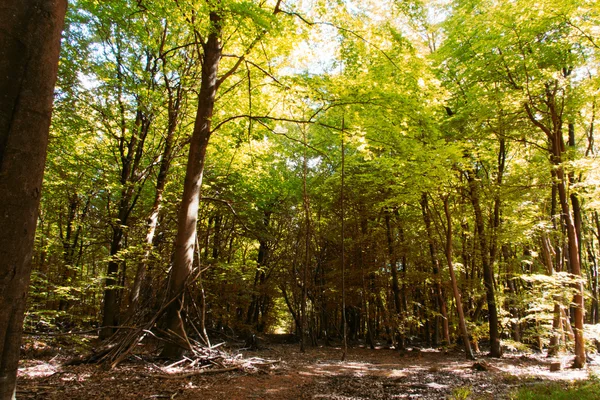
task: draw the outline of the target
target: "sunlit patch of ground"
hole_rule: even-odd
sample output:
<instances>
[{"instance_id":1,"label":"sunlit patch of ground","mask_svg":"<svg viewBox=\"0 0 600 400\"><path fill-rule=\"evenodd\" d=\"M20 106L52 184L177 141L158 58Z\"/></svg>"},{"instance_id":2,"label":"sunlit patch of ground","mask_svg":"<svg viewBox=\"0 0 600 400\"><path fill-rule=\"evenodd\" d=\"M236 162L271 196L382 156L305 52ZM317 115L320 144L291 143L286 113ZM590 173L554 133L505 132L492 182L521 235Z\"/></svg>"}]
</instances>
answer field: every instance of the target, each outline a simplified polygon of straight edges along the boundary
<instances>
[{"instance_id":1,"label":"sunlit patch of ground","mask_svg":"<svg viewBox=\"0 0 600 400\"><path fill-rule=\"evenodd\" d=\"M441 352L433 349L399 352L384 348L373 350L362 348L350 348L345 362L341 362L341 349L332 347L309 348L306 353L301 353L297 345L277 344L257 352L241 352L239 356L254 359L282 360L268 368L254 372L250 369L213 375L164 380L151 377L158 371L165 372L165 366L174 375L185 371L180 364L137 361L126 363L114 370L107 371L96 365L61 366L60 362L65 360L57 357L45 361L33 359L23 362L19 374L19 398L56 400L101 399L136 400L161 398L188 399L317 399L447 399L457 390L485 399L505 399L515 388L525 385L564 380L585 379L590 373L600 375L600 366L596 361L583 370L569 369L572 356L549 359L541 355L508 354L501 359L479 358L490 368L486 371L477 371L472 368L474 362L466 360L462 352ZM564 368L557 372L550 372L550 362L561 362Z\"/></svg>"},{"instance_id":2,"label":"sunlit patch of ground","mask_svg":"<svg viewBox=\"0 0 600 400\"><path fill-rule=\"evenodd\" d=\"M57 365L50 362L34 360L29 360L20 368L19 369L19 375L25 377L29 378L33 378L46 377L54 374L59 371L60 367Z\"/></svg>"}]
</instances>

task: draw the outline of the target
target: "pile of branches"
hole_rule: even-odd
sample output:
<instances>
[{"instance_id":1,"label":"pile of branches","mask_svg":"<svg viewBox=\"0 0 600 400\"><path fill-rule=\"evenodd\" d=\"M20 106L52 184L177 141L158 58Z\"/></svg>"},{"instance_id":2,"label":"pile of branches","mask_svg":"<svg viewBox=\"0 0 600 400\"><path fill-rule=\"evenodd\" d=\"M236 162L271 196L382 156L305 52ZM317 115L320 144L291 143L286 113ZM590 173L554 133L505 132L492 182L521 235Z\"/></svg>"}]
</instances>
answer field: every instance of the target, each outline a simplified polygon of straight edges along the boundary
<instances>
[{"instance_id":1,"label":"pile of branches","mask_svg":"<svg viewBox=\"0 0 600 400\"><path fill-rule=\"evenodd\" d=\"M168 308L178 297L164 303L154 315L148 315L140 311L131 316L126 326L119 326L113 336L109 338L101 350L85 358L73 360L67 363L71 365L86 363L92 363L101 364L109 369L114 368L127 359L135 355L134 351L148 337L160 342L175 344L186 350L185 356L169 365L162 367L157 367L159 372L149 376L167 379L178 379L200 374L225 372L237 370L252 373L274 368L281 361L256 358L244 358L239 354L233 355L219 348L225 343L211 345L203 323L203 310L194 302L192 294L188 292L187 301L185 324L191 331L192 335L183 337L170 330L160 329L158 322ZM142 306L139 310L148 310Z\"/></svg>"},{"instance_id":2,"label":"pile of branches","mask_svg":"<svg viewBox=\"0 0 600 400\"><path fill-rule=\"evenodd\" d=\"M204 348L204 354L196 357L189 357L185 356L180 360L162 368L157 373L149 374L144 374L145 376L162 379L183 379L198 375L207 374L211 374L234 371L240 371L248 373L252 373L263 372L275 369L280 362L279 360L268 360L256 357L248 358L243 358L241 354L233 356L226 352L208 348Z\"/></svg>"}]
</instances>

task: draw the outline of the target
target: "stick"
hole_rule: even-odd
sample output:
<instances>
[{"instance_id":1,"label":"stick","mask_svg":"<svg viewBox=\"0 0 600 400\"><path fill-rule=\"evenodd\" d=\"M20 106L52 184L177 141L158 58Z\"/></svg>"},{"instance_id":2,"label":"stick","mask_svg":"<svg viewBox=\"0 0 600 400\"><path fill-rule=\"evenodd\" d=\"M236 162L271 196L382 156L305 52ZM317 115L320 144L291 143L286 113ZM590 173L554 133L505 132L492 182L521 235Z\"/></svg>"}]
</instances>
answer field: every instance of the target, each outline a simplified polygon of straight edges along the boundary
<instances>
[{"instance_id":1,"label":"stick","mask_svg":"<svg viewBox=\"0 0 600 400\"><path fill-rule=\"evenodd\" d=\"M233 366L235 367L230 367L219 369L205 369L183 374L174 375L164 374L142 374L140 375L152 378L165 379L183 379L194 376L199 375L208 374L212 374L228 372L238 370L242 368L241 366Z\"/></svg>"}]
</instances>

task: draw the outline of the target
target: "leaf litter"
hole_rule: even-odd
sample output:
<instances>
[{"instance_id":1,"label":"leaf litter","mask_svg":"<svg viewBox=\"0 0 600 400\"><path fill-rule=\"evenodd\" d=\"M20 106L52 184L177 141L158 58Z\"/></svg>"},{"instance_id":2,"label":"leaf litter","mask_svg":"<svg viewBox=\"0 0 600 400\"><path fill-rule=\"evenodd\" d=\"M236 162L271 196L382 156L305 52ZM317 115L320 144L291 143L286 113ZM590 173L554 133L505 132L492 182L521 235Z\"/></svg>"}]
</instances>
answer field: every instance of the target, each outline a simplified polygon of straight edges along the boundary
<instances>
[{"instance_id":1,"label":"leaf litter","mask_svg":"<svg viewBox=\"0 0 600 400\"><path fill-rule=\"evenodd\" d=\"M593 359L585 370L568 369L571 356L548 358L543 354L510 353L498 360L479 355L477 362L466 360L463 353L457 350L420 349L416 351L400 352L382 346L373 350L362 347L349 348L345 363L340 361L342 350L338 347L314 347L301 354L298 344L267 343L267 347L256 351L244 349L207 349L200 358L185 357L176 361L161 360L142 354L135 354L112 370L96 364L64 365L70 358L64 347L59 351L42 353L27 351L20 367L17 396L21 399L75 400L92 399L215 399L329 399L333 400L390 399L443 399L467 395L480 399L508 399L515 389L522 386L546 384L552 381L568 381L588 378L591 374L600 375L600 363ZM559 362L562 368L556 372L550 372L550 364Z\"/></svg>"}]
</instances>

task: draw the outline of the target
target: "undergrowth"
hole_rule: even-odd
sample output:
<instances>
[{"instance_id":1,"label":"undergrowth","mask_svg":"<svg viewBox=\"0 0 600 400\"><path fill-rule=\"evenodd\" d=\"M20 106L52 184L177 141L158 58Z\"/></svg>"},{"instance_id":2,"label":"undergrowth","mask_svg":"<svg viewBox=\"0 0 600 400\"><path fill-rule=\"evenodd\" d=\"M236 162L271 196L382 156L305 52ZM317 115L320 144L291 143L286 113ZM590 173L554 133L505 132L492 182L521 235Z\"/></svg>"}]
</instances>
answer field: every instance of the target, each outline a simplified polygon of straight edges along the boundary
<instances>
[{"instance_id":1,"label":"undergrowth","mask_svg":"<svg viewBox=\"0 0 600 400\"><path fill-rule=\"evenodd\" d=\"M510 399L514 400L570 400L574 399L579 400L596 400L600 399L600 377L593 375L588 380L580 381L575 381L568 383L553 383L520 388Z\"/></svg>"}]
</instances>

